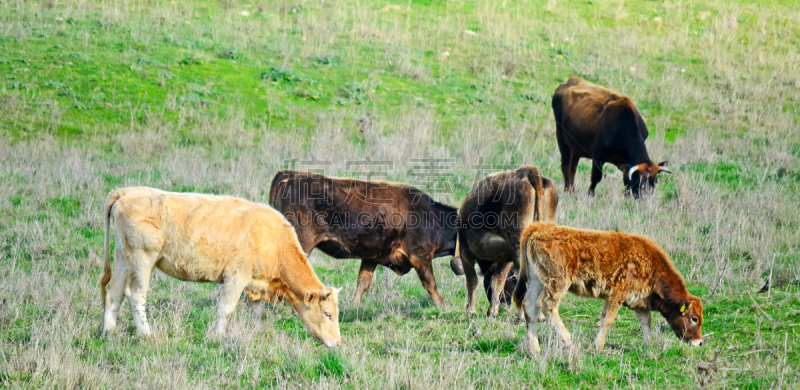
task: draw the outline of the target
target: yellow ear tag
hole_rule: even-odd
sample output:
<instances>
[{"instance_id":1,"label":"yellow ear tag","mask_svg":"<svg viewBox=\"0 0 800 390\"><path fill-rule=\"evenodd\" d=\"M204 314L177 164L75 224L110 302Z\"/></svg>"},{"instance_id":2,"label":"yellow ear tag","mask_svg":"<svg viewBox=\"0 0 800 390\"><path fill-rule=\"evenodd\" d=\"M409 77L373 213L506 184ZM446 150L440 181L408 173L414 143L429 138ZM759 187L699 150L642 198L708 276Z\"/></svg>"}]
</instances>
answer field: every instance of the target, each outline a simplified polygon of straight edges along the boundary
<instances>
[{"instance_id":1,"label":"yellow ear tag","mask_svg":"<svg viewBox=\"0 0 800 390\"><path fill-rule=\"evenodd\" d=\"M686 306L687 305L683 304L680 309L680 311L682 314L685 310Z\"/></svg>"}]
</instances>

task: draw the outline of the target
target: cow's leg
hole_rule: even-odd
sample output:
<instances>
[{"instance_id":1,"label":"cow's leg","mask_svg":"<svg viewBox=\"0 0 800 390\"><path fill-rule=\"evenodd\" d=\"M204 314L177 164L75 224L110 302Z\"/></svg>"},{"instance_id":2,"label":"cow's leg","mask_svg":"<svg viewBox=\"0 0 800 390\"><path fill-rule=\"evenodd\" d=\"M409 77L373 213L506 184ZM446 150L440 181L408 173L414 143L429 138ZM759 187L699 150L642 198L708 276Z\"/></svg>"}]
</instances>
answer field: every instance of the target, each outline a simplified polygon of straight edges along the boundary
<instances>
[{"instance_id":1,"label":"cow's leg","mask_svg":"<svg viewBox=\"0 0 800 390\"><path fill-rule=\"evenodd\" d=\"M565 192L570 193L574 193L574 181L577 170L579 163L580 157L576 155L569 153L566 154L562 153L562 163L561 161L562 172L565 182Z\"/></svg>"},{"instance_id":2,"label":"cow's leg","mask_svg":"<svg viewBox=\"0 0 800 390\"><path fill-rule=\"evenodd\" d=\"M481 260L477 262L478 267L477 268L480 272L483 277L483 285L487 299L490 303L493 292L492 283L493 275L498 272L498 263L489 262Z\"/></svg>"},{"instance_id":3,"label":"cow's leg","mask_svg":"<svg viewBox=\"0 0 800 390\"><path fill-rule=\"evenodd\" d=\"M436 306L442 306L443 301L437 290L437 287L432 265L432 258L428 258L424 259L420 259L419 264L415 269L423 286L430 295L433 301ZM412 264L414 263L412 259Z\"/></svg>"},{"instance_id":4,"label":"cow's leg","mask_svg":"<svg viewBox=\"0 0 800 390\"><path fill-rule=\"evenodd\" d=\"M513 266L513 262L509 262L504 264L498 264L497 272L494 273L491 280L492 286L492 295L490 298L490 306L487 312L487 316L494 317L498 315L501 295L504 291L506 279L510 271Z\"/></svg>"},{"instance_id":5,"label":"cow's leg","mask_svg":"<svg viewBox=\"0 0 800 390\"><path fill-rule=\"evenodd\" d=\"M237 303L250 279L240 274L236 273L225 277L221 291L218 309L218 320L215 332L217 337L224 335L226 330L228 320L234 311Z\"/></svg>"},{"instance_id":6,"label":"cow's leg","mask_svg":"<svg viewBox=\"0 0 800 390\"><path fill-rule=\"evenodd\" d=\"M377 262L370 260L363 259L361 263L357 280L356 292L354 293L353 303L358 305L361 301L364 293L369 287L372 281L373 277L374 271L377 265Z\"/></svg>"},{"instance_id":7,"label":"cow's leg","mask_svg":"<svg viewBox=\"0 0 800 390\"><path fill-rule=\"evenodd\" d=\"M566 142L563 133L566 129L557 130L561 125L557 119L556 124L557 128L556 135L558 145L561 157L561 168L565 183L565 192L570 193L574 192L574 177L579 157L574 156Z\"/></svg>"},{"instance_id":8,"label":"cow's leg","mask_svg":"<svg viewBox=\"0 0 800 390\"><path fill-rule=\"evenodd\" d=\"M649 345L651 340L651 312L648 310L643 310L641 311L636 311L636 317L639 322L643 332L643 336L645 345Z\"/></svg>"},{"instance_id":9,"label":"cow's leg","mask_svg":"<svg viewBox=\"0 0 800 390\"><path fill-rule=\"evenodd\" d=\"M516 324L524 323L526 322L525 311L524 313L524 308L523 308L518 311L515 321Z\"/></svg>"},{"instance_id":10,"label":"cow's leg","mask_svg":"<svg viewBox=\"0 0 800 390\"><path fill-rule=\"evenodd\" d=\"M134 322L137 328L138 333L145 336L150 336L152 333L146 317L146 297L153 268L155 264L155 256L142 251L132 251L129 263L130 267L128 281L125 293L127 296L131 305Z\"/></svg>"},{"instance_id":11,"label":"cow's leg","mask_svg":"<svg viewBox=\"0 0 800 390\"><path fill-rule=\"evenodd\" d=\"M600 322L600 328L596 337L594 344L597 349L601 349L605 344L607 334L610 326L613 322L622 304L623 303L615 299L607 298L602 311Z\"/></svg>"},{"instance_id":12,"label":"cow's leg","mask_svg":"<svg viewBox=\"0 0 800 390\"><path fill-rule=\"evenodd\" d=\"M527 349L530 354L537 354L541 351L538 340L537 325L539 314L539 302L543 288L542 284L538 277L533 276L528 279L528 288L526 296L523 302L521 311L526 319L527 330L526 335L526 344Z\"/></svg>"},{"instance_id":13,"label":"cow's leg","mask_svg":"<svg viewBox=\"0 0 800 390\"><path fill-rule=\"evenodd\" d=\"M261 326L261 320L262 322L266 309L265 300L263 299L255 300L255 301L247 297L247 303L252 317L257 324Z\"/></svg>"},{"instance_id":14,"label":"cow's leg","mask_svg":"<svg viewBox=\"0 0 800 390\"><path fill-rule=\"evenodd\" d=\"M466 310L468 315L472 315L476 314L476 308L475 295L478 284L478 278L475 269L475 259L471 252L462 247L461 250L461 256L465 274L467 294L467 303Z\"/></svg>"},{"instance_id":15,"label":"cow's leg","mask_svg":"<svg viewBox=\"0 0 800 390\"><path fill-rule=\"evenodd\" d=\"M571 336L560 317L558 309L560 302L568 291L568 287L564 281L560 281L553 280L550 284L545 287L541 300L542 310L544 310L545 316L548 320L553 330L561 339L566 346L571 346Z\"/></svg>"},{"instance_id":16,"label":"cow's leg","mask_svg":"<svg viewBox=\"0 0 800 390\"><path fill-rule=\"evenodd\" d=\"M595 160L593 158L592 163L591 180L591 184L588 192L589 196L595 196L595 188L598 183L602 180L603 174L603 170L602 170L604 163L603 161Z\"/></svg>"},{"instance_id":17,"label":"cow's leg","mask_svg":"<svg viewBox=\"0 0 800 390\"><path fill-rule=\"evenodd\" d=\"M124 256L123 246L117 243L115 254L115 267L111 279L108 284L106 290L104 315L102 331L102 336L108 332L116 329L116 323L123 299L125 295L125 289L129 272L127 262Z\"/></svg>"}]
</instances>

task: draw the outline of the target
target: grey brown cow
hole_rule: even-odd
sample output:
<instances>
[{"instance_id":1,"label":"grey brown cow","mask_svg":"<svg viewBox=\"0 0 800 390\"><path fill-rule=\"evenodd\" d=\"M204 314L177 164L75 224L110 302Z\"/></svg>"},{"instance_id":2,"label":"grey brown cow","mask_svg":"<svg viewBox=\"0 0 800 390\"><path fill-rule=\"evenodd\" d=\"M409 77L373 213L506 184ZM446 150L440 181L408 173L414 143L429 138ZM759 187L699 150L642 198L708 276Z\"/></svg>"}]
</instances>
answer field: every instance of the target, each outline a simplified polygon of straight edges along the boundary
<instances>
[{"instance_id":1,"label":"grey brown cow","mask_svg":"<svg viewBox=\"0 0 800 390\"><path fill-rule=\"evenodd\" d=\"M554 221L558 200L557 190L553 181L543 176L537 167L524 166L519 169L492 174L475 184L465 197L460 211L461 227L459 231L459 251L466 279L467 293L467 314L476 314L475 292L478 280L474 265L478 264L482 271L490 304L487 315L496 317L504 290L513 290L513 282L509 285L509 277L518 259L520 235L525 227L535 221Z\"/></svg>"}]
</instances>

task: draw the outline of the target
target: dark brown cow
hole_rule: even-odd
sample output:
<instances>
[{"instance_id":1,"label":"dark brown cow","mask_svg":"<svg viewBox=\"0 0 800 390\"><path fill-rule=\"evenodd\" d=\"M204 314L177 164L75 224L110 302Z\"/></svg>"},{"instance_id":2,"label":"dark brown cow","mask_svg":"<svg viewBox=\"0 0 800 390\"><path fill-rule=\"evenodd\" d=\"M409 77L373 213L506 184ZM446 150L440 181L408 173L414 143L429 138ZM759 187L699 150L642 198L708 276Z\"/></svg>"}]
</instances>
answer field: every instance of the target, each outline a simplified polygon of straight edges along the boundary
<instances>
[{"instance_id":1,"label":"dark brown cow","mask_svg":"<svg viewBox=\"0 0 800 390\"><path fill-rule=\"evenodd\" d=\"M500 172L488 176L475 184L465 197L460 211L461 227L459 231L459 250L466 278L467 292L467 314L476 314L475 290L477 286L477 275L473 264L478 263L484 276L484 282L490 302L487 316L497 316L502 293L506 289L509 274L518 258L520 236L525 226L535 221L554 221L558 199L557 190L552 180L542 176L538 169L532 166L524 166L516 170Z\"/></svg>"},{"instance_id":2,"label":"dark brown cow","mask_svg":"<svg viewBox=\"0 0 800 390\"><path fill-rule=\"evenodd\" d=\"M309 254L315 247L336 259L355 258L362 260L353 302L358 303L371 283L376 265L384 265L402 276L412 269L416 270L422 284L436 305L444 303L437 290L432 264L432 258L453 255L455 251L458 220L457 209L437 202L417 188L408 185L378 181L368 181L345 178L330 178L317 174L301 171L284 170L277 173L272 182L269 203L286 216L295 228L304 251Z\"/></svg>"},{"instance_id":3,"label":"dark brown cow","mask_svg":"<svg viewBox=\"0 0 800 390\"><path fill-rule=\"evenodd\" d=\"M663 315L678 338L695 346L702 345L703 306L700 299L690 294L682 277L664 251L647 237L623 233L575 229L546 223L535 223L528 226L522 234L520 254L520 280L514 293L514 302L518 308L523 307L527 321L527 347L530 353L540 352L536 328L540 310L565 344L571 344L571 336L560 319L558 305L568 291L579 296L605 299L599 330L594 342L597 349L604 346L608 330L621 306L625 306L635 311L643 332L645 344L650 342L651 311L658 311Z\"/></svg>"},{"instance_id":4,"label":"dark brown cow","mask_svg":"<svg viewBox=\"0 0 800 390\"><path fill-rule=\"evenodd\" d=\"M552 105L556 123L556 136L561 155L562 170L565 181L565 190L571 193L574 189L574 179L580 157L592 159L591 185L588 192L590 196L594 195L596 185L602 180L602 167L607 162L617 166L624 172L623 179L626 191L631 191L634 197L638 198L642 192L649 193L655 188L658 173L673 173L665 168L667 161L655 164L651 161L646 150L645 141L649 134L646 126L634 104L629 98L606 88L589 83L578 77L574 76L557 88L552 99Z\"/></svg>"}]
</instances>

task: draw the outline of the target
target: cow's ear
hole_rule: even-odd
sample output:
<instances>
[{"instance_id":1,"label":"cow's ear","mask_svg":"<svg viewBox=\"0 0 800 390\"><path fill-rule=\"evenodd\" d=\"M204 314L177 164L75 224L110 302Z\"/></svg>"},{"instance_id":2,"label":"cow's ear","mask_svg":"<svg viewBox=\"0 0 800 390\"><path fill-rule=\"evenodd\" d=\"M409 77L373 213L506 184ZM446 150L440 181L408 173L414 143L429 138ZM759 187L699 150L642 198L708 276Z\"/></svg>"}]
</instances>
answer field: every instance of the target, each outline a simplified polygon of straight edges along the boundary
<instances>
[{"instance_id":1,"label":"cow's ear","mask_svg":"<svg viewBox=\"0 0 800 390\"><path fill-rule=\"evenodd\" d=\"M324 300L330 297L332 293L332 289L330 288L324 288L322 291L320 298L320 300Z\"/></svg>"},{"instance_id":2,"label":"cow's ear","mask_svg":"<svg viewBox=\"0 0 800 390\"><path fill-rule=\"evenodd\" d=\"M306 306L311 306L319 299L319 295L318 292L312 291L308 291L307 293L306 291L304 298L304 302Z\"/></svg>"},{"instance_id":3,"label":"cow's ear","mask_svg":"<svg viewBox=\"0 0 800 390\"><path fill-rule=\"evenodd\" d=\"M681 315L686 315L691 305L691 302L686 301L682 301L680 307L679 306L679 311Z\"/></svg>"},{"instance_id":4,"label":"cow's ear","mask_svg":"<svg viewBox=\"0 0 800 390\"><path fill-rule=\"evenodd\" d=\"M666 167L668 165L668 161L663 161L659 163L658 162L658 166L662 167Z\"/></svg>"},{"instance_id":5,"label":"cow's ear","mask_svg":"<svg viewBox=\"0 0 800 390\"><path fill-rule=\"evenodd\" d=\"M333 290L336 294L337 295L339 294L342 289L343 288L334 288L336 287L332 288Z\"/></svg>"}]
</instances>

